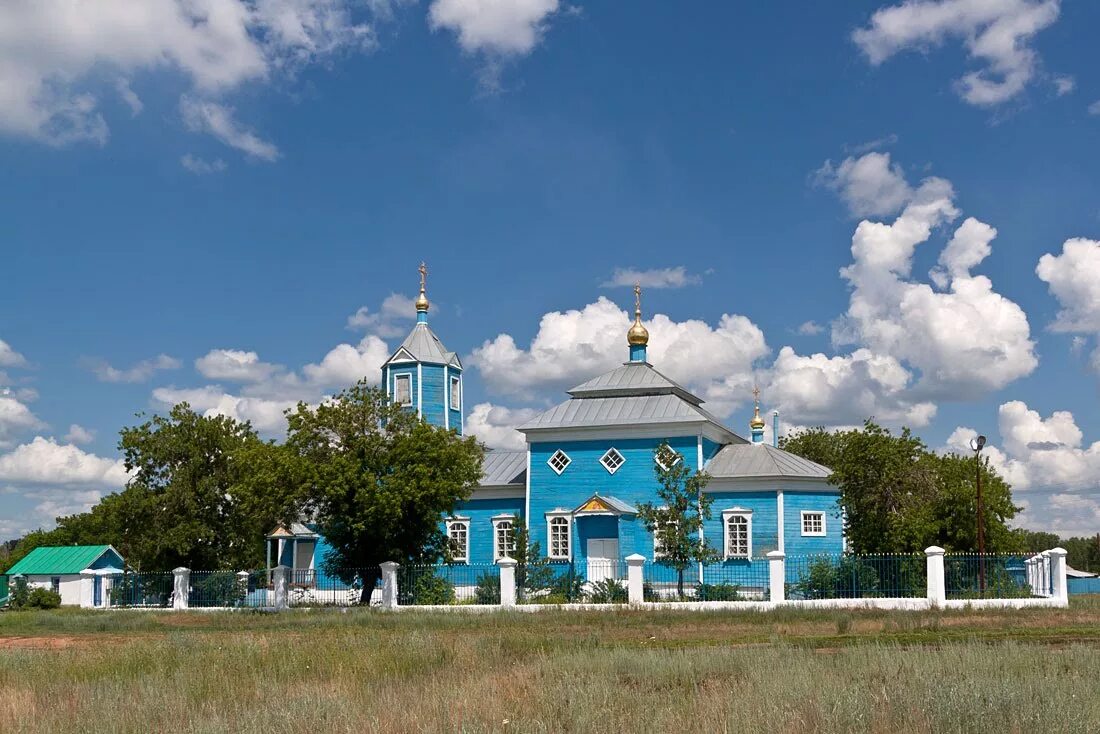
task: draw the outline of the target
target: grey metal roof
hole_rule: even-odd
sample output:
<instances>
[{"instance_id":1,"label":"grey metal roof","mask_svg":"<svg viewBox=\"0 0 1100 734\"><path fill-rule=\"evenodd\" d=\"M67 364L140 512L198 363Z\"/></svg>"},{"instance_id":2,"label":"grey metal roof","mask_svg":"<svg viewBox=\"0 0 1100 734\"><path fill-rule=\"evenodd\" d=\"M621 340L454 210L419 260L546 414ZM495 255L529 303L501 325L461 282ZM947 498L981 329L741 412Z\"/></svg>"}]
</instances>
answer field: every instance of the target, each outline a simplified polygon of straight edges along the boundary
<instances>
[{"instance_id":1,"label":"grey metal roof","mask_svg":"<svg viewBox=\"0 0 1100 734\"><path fill-rule=\"evenodd\" d=\"M669 394L675 394L695 405L700 405L703 401L644 361L628 363L592 379L567 391L570 395L580 398Z\"/></svg>"},{"instance_id":2,"label":"grey metal roof","mask_svg":"<svg viewBox=\"0 0 1100 734\"><path fill-rule=\"evenodd\" d=\"M479 486L484 486L526 485L526 451L490 449L485 454L482 475Z\"/></svg>"},{"instance_id":3,"label":"grey metal roof","mask_svg":"<svg viewBox=\"0 0 1100 734\"><path fill-rule=\"evenodd\" d=\"M826 467L767 444L753 444L726 444L710 461L706 467L707 473L716 478L779 477L806 478L827 478L832 472Z\"/></svg>"},{"instance_id":4,"label":"grey metal roof","mask_svg":"<svg viewBox=\"0 0 1100 734\"><path fill-rule=\"evenodd\" d=\"M640 423L661 424L712 422L728 432L720 422L706 411L675 394L611 397L573 398L545 411L517 429L521 431L540 429L629 425Z\"/></svg>"},{"instance_id":5,"label":"grey metal roof","mask_svg":"<svg viewBox=\"0 0 1100 734\"><path fill-rule=\"evenodd\" d=\"M461 368L461 363L456 353L447 350L439 339L426 323L417 323L409 334L398 348L385 364L392 362L400 355L403 349L413 359L420 362L445 365L452 365Z\"/></svg>"}]
</instances>

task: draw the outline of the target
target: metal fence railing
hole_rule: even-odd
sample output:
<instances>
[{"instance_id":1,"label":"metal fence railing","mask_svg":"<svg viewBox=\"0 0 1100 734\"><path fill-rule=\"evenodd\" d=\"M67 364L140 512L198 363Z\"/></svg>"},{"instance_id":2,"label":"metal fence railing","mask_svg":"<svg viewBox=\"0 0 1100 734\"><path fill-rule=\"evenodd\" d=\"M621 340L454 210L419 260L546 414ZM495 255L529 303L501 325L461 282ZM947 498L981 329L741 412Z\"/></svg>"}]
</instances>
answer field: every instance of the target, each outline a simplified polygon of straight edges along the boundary
<instances>
[{"instance_id":1,"label":"metal fence railing","mask_svg":"<svg viewBox=\"0 0 1100 734\"><path fill-rule=\"evenodd\" d=\"M288 575L288 606L350 606L362 604L381 604L381 569L376 566L367 568L315 569L294 569Z\"/></svg>"},{"instance_id":2,"label":"metal fence railing","mask_svg":"<svg viewBox=\"0 0 1100 734\"><path fill-rule=\"evenodd\" d=\"M927 561L923 554L822 554L814 555L791 556L786 559L786 582L788 599L919 598L927 596Z\"/></svg>"},{"instance_id":3,"label":"metal fence railing","mask_svg":"<svg viewBox=\"0 0 1100 734\"><path fill-rule=\"evenodd\" d=\"M109 599L113 607L164 608L172 606L173 599L174 577L172 572L127 572L110 577Z\"/></svg>"},{"instance_id":4,"label":"metal fence railing","mask_svg":"<svg viewBox=\"0 0 1100 734\"><path fill-rule=\"evenodd\" d=\"M1027 574L1027 560L1033 554L1002 554L950 553L944 556L945 586L948 599L1018 598L1032 596L1034 591L1041 595L1050 595L1049 585L1045 594L1041 588L1033 590ZM1049 574L1044 574L1044 583L1049 584Z\"/></svg>"},{"instance_id":5,"label":"metal fence railing","mask_svg":"<svg viewBox=\"0 0 1100 734\"><path fill-rule=\"evenodd\" d=\"M731 559L709 564L690 563L681 569L667 562L658 561L646 564L643 569L643 596L646 601L730 601L767 599L769 584L769 565L765 559Z\"/></svg>"},{"instance_id":6,"label":"metal fence railing","mask_svg":"<svg viewBox=\"0 0 1100 734\"><path fill-rule=\"evenodd\" d=\"M397 574L398 605L492 604L500 604L500 583L499 568L494 564L433 564L429 565L407 565L400 567Z\"/></svg>"}]
</instances>

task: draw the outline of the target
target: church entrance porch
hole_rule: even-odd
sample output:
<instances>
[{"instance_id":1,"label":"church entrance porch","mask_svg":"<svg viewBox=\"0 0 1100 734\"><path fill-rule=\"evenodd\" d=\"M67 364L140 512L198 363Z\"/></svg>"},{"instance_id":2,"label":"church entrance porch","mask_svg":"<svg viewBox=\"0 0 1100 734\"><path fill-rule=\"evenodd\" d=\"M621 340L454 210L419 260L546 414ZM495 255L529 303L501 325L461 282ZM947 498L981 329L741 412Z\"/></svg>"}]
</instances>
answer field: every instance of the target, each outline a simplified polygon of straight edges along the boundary
<instances>
[{"instance_id":1,"label":"church entrance porch","mask_svg":"<svg viewBox=\"0 0 1100 734\"><path fill-rule=\"evenodd\" d=\"M620 578L619 567L619 542L617 538L591 538L587 539L586 568L586 579L590 582L598 582Z\"/></svg>"},{"instance_id":2,"label":"church entrance porch","mask_svg":"<svg viewBox=\"0 0 1100 734\"><path fill-rule=\"evenodd\" d=\"M624 579L626 575L620 542L620 525L624 517L631 518L636 514L636 508L616 498L597 494L591 497L573 511L579 566L584 569L586 583L591 584Z\"/></svg>"}]
</instances>

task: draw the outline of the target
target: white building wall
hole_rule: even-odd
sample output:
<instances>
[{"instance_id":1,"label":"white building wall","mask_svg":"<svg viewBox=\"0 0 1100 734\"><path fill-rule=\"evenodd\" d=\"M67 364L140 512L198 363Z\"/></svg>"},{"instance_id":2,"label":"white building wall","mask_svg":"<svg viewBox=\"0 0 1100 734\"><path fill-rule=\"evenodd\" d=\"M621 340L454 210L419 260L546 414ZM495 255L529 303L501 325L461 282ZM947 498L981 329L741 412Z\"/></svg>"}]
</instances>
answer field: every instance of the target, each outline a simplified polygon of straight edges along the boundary
<instances>
[{"instance_id":1,"label":"white building wall","mask_svg":"<svg viewBox=\"0 0 1100 734\"><path fill-rule=\"evenodd\" d=\"M81 576L78 574L60 575L60 583L59 590L61 597L61 604L67 606L80 606L82 590L81 585ZM52 589L52 575L30 575L26 577L29 588L39 588Z\"/></svg>"}]
</instances>

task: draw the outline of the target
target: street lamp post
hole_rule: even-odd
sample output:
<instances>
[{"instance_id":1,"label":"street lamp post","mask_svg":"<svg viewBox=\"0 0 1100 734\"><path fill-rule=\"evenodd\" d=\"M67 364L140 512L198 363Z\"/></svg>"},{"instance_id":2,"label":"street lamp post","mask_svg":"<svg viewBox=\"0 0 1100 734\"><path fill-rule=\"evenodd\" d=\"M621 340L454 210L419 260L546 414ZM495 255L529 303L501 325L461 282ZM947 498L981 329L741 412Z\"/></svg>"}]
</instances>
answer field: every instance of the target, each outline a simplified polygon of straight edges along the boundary
<instances>
[{"instance_id":1,"label":"street lamp post","mask_svg":"<svg viewBox=\"0 0 1100 734\"><path fill-rule=\"evenodd\" d=\"M977 513L977 537L979 560L979 586L980 594L984 596L985 586L985 556L983 500L981 482L981 452L985 445L987 438L983 435L979 435L970 440L970 446L975 453Z\"/></svg>"}]
</instances>

